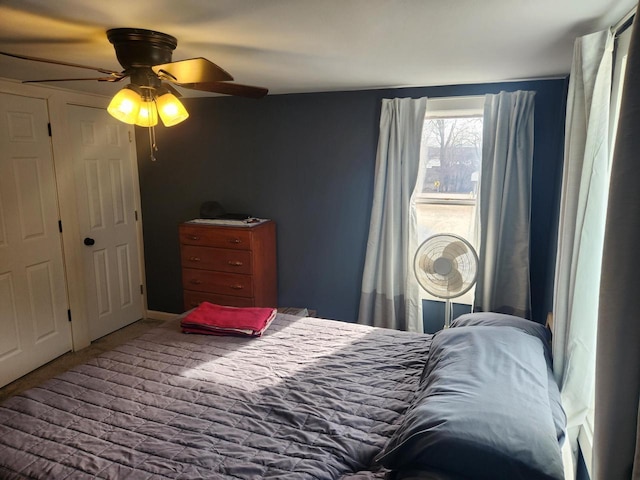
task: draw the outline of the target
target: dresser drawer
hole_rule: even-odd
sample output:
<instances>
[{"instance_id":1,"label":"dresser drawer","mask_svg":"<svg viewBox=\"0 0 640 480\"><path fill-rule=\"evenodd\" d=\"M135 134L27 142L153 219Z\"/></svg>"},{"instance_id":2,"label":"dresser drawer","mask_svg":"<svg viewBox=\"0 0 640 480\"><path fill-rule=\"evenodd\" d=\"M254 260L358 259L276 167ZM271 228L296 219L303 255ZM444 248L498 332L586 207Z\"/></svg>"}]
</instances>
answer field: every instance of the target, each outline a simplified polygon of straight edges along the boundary
<instances>
[{"instance_id":1,"label":"dresser drawer","mask_svg":"<svg viewBox=\"0 0 640 480\"><path fill-rule=\"evenodd\" d=\"M251 307L255 306L255 302L254 298L248 297L239 297L202 292L196 292L185 290L184 293L184 306L185 310L189 310L198 306L201 302L205 301L216 304L238 307Z\"/></svg>"},{"instance_id":2,"label":"dresser drawer","mask_svg":"<svg viewBox=\"0 0 640 480\"><path fill-rule=\"evenodd\" d=\"M238 228L224 228L220 227L214 228L204 226L184 225L180 226L180 244L207 246L212 247L245 250L251 250L251 233L248 229Z\"/></svg>"},{"instance_id":3,"label":"dresser drawer","mask_svg":"<svg viewBox=\"0 0 640 480\"><path fill-rule=\"evenodd\" d=\"M203 247L191 245L181 245L181 261L183 267L228 272L233 273L252 274L251 252L244 250L237 250L222 248Z\"/></svg>"},{"instance_id":4,"label":"dresser drawer","mask_svg":"<svg viewBox=\"0 0 640 480\"><path fill-rule=\"evenodd\" d=\"M252 276L246 275L211 271L188 268L184 268L182 272L183 276L183 286L185 290L189 290L244 297L253 297L253 285Z\"/></svg>"}]
</instances>

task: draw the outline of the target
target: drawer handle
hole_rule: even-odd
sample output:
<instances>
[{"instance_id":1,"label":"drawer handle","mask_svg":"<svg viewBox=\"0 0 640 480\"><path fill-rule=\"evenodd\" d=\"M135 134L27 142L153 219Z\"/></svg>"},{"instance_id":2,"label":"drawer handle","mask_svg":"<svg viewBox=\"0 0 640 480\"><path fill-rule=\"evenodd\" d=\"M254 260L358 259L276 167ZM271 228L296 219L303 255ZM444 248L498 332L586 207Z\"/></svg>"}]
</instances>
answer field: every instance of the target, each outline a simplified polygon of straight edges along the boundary
<instances>
[{"instance_id":1,"label":"drawer handle","mask_svg":"<svg viewBox=\"0 0 640 480\"><path fill-rule=\"evenodd\" d=\"M241 242L242 241L238 238L233 238L235 239L231 239L230 238L229 243L237 244L240 244Z\"/></svg>"},{"instance_id":2,"label":"drawer handle","mask_svg":"<svg viewBox=\"0 0 640 480\"><path fill-rule=\"evenodd\" d=\"M228 261L228 265L237 267L242 266L243 266L243 262L241 261Z\"/></svg>"},{"instance_id":3,"label":"drawer handle","mask_svg":"<svg viewBox=\"0 0 640 480\"><path fill-rule=\"evenodd\" d=\"M201 260L200 258L195 256L191 256L189 259L191 261L196 262L200 262Z\"/></svg>"},{"instance_id":4,"label":"drawer handle","mask_svg":"<svg viewBox=\"0 0 640 480\"><path fill-rule=\"evenodd\" d=\"M200 279L194 279L190 280L190 283L195 285L199 285L203 283L202 282Z\"/></svg>"},{"instance_id":5,"label":"drawer handle","mask_svg":"<svg viewBox=\"0 0 640 480\"><path fill-rule=\"evenodd\" d=\"M199 236L195 235L191 235L190 234L189 239L196 241L194 240L199 240L200 238Z\"/></svg>"},{"instance_id":6,"label":"drawer handle","mask_svg":"<svg viewBox=\"0 0 640 480\"><path fill-rule=\"evenodd\" d=\"M231 290L232 289L239 290L244 288L244 286L242 285L237 284L233 285L230 285Z\"/></svg>"}]
</instances>

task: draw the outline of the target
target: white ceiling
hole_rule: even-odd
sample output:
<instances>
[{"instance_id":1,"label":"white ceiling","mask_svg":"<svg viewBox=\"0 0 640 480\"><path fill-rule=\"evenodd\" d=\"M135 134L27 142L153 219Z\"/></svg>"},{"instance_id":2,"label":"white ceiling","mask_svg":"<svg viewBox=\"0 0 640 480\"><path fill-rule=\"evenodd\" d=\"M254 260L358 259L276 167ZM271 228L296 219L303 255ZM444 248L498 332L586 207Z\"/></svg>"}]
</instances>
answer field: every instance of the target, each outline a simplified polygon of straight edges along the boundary
<instances>
[{"instance_id":1,"label":"white ceiling","mask_svg":"<svg viewBox=\"0 0 640 480\"><path fill-rule=\"evenodd\" d=\"M613 25L636 5L636 0L108 0L0 0L0 51L36 56L117 70L121 69L105 33L108 28L123 27L144 28L164 32L179 38L173 61L202 56L223 67L240 83L268 87L271 94L491 82L559 76L569 73L574 38ZM15 79L86 77L90 71L21 60L0 56L0 77ZM123 85L87 81L56 83L58 87L110 95Z\"/></svg>"}]
</instances>

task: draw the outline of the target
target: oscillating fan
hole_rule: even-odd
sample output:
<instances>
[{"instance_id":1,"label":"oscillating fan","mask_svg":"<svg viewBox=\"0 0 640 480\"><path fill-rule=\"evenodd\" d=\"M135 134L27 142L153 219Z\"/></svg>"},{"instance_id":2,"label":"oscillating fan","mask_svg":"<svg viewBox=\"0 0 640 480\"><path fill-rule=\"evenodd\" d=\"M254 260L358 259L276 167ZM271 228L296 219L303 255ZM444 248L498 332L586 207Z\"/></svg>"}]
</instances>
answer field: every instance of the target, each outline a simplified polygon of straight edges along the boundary
<instances>
[{"instance_id":1,"label":"oscillating fan","mask_svg":"<svg viewBox=\"0 0 640 480\"><path fill-rule=\"evenodd\" d=\"M434 296L445 300L445 320L444 327L449 328L451 320L451 299L461 296L472 288L476 281L478 266L478 258L475 251L468 241L461 237L453 234L437 234L424 241L417 250L414 259L414 272L419 283L424 290Z\"/></svg>"}]
</instances>

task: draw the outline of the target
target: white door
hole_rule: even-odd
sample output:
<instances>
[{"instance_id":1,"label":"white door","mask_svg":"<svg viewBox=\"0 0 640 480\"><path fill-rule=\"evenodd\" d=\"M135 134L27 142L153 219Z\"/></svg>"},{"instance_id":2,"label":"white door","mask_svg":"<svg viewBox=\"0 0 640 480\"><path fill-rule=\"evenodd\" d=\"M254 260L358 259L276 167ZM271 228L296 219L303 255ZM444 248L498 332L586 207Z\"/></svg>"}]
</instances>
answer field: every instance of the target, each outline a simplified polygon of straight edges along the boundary
<instances>
[{"instance_id":1,"label":"white door","mask_svg":"<svg viewBox=\"0 0 640 480\"><path fill-rule=\"evenodd\" d=\"M71 134L80 231L83 237L83 259L86 285L88 317L90 338L94 340L142 318L143 310L141 279L134 196L134 171L135 153L131 143L129 126L112 118L104 109L79 106L69 106L69 123Z\"/></svg>"},{"instance_id":2,"label":"white door","mask_svg":"<svg viewBox=\"0 0 640 480\"><path fill-rule=\"evenodd\" d=\"M48 126L48 114L46 100L0 93L0 387L72 349L71 331L67 313L68 304L60 233L56 185Z\"/></svg>"}]
</instances>

